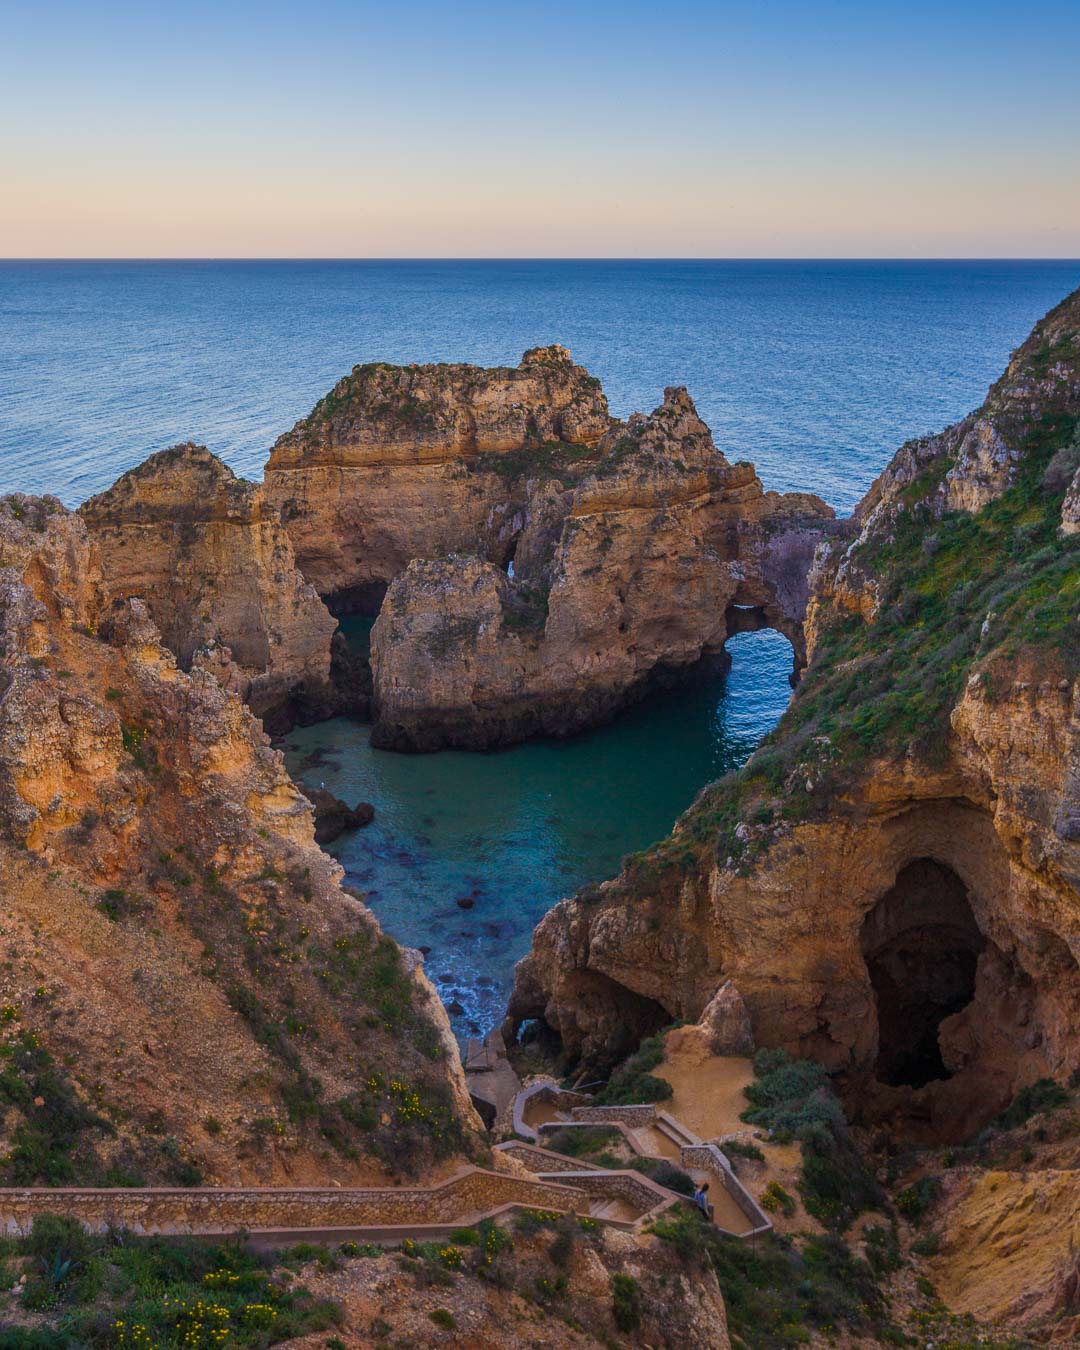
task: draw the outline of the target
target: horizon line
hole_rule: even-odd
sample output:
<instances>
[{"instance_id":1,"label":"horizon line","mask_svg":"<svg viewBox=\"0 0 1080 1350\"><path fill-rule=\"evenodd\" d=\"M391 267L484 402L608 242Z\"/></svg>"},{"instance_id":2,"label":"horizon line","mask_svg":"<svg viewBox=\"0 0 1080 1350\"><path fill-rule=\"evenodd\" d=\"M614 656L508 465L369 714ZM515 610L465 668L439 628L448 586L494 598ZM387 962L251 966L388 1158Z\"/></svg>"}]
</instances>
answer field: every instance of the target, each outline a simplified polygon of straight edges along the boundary
<instances>
[{"instance_id":1,"label":"horizon line","mask_svg":"<svg viewBox=\"0 0 1080 1350\"><path fill-rule=\"evenodd\" d=\"M129 263L419 263L573 263L604 262L627 263L836 263L947 263L970 262L1080 264L1080 256L1054 255L996 255L970 254L913 256L903 255L696 255L494 255L488 256L426 255L116 255L51 255L47 256L13 255L0 257L0 264Z\"/></svg>"}]
</instances>

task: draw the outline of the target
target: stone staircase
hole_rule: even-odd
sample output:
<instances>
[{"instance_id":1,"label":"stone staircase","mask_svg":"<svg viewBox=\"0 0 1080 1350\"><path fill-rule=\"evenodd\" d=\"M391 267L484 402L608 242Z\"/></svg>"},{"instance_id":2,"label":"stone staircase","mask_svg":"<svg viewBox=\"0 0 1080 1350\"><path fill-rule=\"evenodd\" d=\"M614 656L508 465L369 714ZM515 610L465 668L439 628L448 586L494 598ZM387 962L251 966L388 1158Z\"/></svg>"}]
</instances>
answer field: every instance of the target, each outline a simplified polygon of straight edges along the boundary
<instances>
[{"instance_id":1,"label":"stone staircase","mask_svg":"<svg viewBox=\"0 0 1080 1350\"><path fill-rule=\"evenodd\" d=\"M587 1129L603 1126L619 1131L634 1154L670 1162L689 1174L696 1184L708 1181L710 1200L714 1208L713 1222L720 1230L734 1237L749 1238L771 1230L772 1222L736 1176L721 1147L702 1140L676 1118L652 1103L617 1106L591 1106L586 1095L563 1090L556 1082L540 1080L519 1093L513 1108L514 1131L535 1142L512 1141L499 1147L519 1159L539 1177L549 1180L558 1177L571 1184L583 1185L585 1178L597 1171L620 1176L605 1169L583 1170L582 1161L541 1147L543 1138L565 1129ZM686 1197L667 1192L673 1199L685 1201Z\"/></svg>"}]
</instances>

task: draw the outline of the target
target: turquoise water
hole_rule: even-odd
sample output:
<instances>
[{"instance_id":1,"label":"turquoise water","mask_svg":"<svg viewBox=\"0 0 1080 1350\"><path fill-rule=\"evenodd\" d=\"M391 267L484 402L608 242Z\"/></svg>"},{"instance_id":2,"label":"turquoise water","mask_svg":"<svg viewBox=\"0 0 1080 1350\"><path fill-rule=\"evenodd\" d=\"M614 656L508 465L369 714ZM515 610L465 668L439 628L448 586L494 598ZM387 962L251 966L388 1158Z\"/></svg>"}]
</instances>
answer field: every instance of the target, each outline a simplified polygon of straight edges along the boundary
<instances>
[{"instance_id":1,"label":"turquoise water","mask_svg":"<svg viewBox=\"0 0 1080 1350\"><path fill-rule=\"evenodd\" d=\"M371 631L374 625L374 618L355 614L346 614L339 619L339 631L345 639L350 648L356 652L365 656L370 656L371 640Z\"/></svg>"},{"instance_id":2,"label":"turquoise water","mask_svg":"<svg viewBox=\"0 0 1080 1350\"><path fill-rule=\"evenodd\" d=\"M582 884L614 875L623 856L662 837L704 784L742 763L782 713L790 694L791 647L779 634L764 631L734 636L727 645L734 660L729 674L659 695L586 737L566 742L534 742L487 754L450 751L407 757L369 747L366 727L340 719L292 731L285 741L286 760L294 777L313 786L323 785L351 804L364 799L375 805L375 822L330 846L387 930L407 945L428 948L426 967L448 1005L460 1035L485 1030L501 1018L512 979L512 964L527 951L533 927L552 905ZM456 904L462 897L474 902L467 910Z\"/></svg>"}]
</instances>

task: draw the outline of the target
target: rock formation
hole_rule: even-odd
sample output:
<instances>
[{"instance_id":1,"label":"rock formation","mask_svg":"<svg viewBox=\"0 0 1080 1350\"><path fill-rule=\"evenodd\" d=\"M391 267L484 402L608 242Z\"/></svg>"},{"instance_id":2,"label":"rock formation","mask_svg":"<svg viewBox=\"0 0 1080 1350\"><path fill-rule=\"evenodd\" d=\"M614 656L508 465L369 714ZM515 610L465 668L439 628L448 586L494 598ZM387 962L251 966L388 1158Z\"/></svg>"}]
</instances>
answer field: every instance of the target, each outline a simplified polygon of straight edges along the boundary
<instances>
[{"instance_id":1,"label":"rock formation","mask_svg":"<svg viewBox=\"0 0 1080 1350\"><path fill-rule=\"evenodd\" d=\"M266 494L285 519L301 571L322 595L375 612L387 585L414 560L461 549L500 562L507 556L520 501L510 482L523 476L528 460L562 454L566 447L594 445L611 423L598 380L576 365L563 347L551 346L527 351L518 367L486 369L467 365L358 365L304 419L275 443L265 471Z\"/></svg>"},{"instance_id":2,"label":"rock formation","mask_svg":"<svg viewBox=\"0 0 1080 1350\"><path fill-rule=\"evenodd\" d=\"M0 993L0 1033L6 1084L0 1123L0 1184L157 1181L282 1182L361 1180L424 1170L466 1148L476 1124L445 1013L415 961L382 935L366 907L340 888L340 868L315 846L311 806L290 781L279 756L243 703L200 668L186 675L162 643L144 601L110 595L100 555L84 520L54 501L13 495L0 500L0 873L4 897L0 932L8 958Z\"/></svg>"},{"instance_id":3,"label":"rock formation","mask_svg":"<svg viewBox=\"0 0 1080 1350\"><path fill-rule=\"evenodd\" d=\"M415 561L391 584L372 634L376 744L399 749L433 749L445 744L484 748L537 734L566 735L602 721L654 682L709 660L722 661L727 636L746 627L774 626L790 637L800 666L807 574L816 545L831 522L832 511L813 495L765 493L750 464L731 464L718 452L685 389L671 387L654 413L612 425L592 452L531 470L518 516L512 577L501 567L473 554Z\"/></svg>"},{"instance_id":4,"label":"rock formation","mask_svg":"<svg viewBox=\"0 0 1080 1350\"><path fill-rule=\"evenodd\" d=\"M374 817L374 806L363 801L352 807L323 788L305 788L304 791L314 810L315 824L315 839L320 845L334 841L347 831L363 827L369 824Z\"/></svg>"},{"instance_id":5,"label":"rock formation","mask_svg":"<svg viewBox=\"0 0 1080 1350\"><path fill-rule=\"evenodd\" d=\"M666 842L630 860L619 879L566 900L543 920L517 973L511 1022L541 1017L586 1060L611 1061L672 1017L696 1020L719 985L732 979L746 1003L757 1043L817 1059L833 1071L861 1120L889 1119L915 1137L961 1139L1041 1074L1063 1079L1080 1066L1080 560L1069 514L1080 408L1080 293L1075 293L1036 326L978 412L940 435L905 445L857 508L852 540L822 540L813 568L807 626L809 664L786 716L743 771L705 789Z\"/></svg>"},{"instance_id":6,"label":"rock formation","mask_svg":"<svg viewBox=\"0 0 1080 1350\"><path fill-rule=\"evenodd\" d=\"M167 645L185 670L198 663L248 702L253 712L279 728L296 716L327 715L335 701L331 689L331 641L337 623L299 572L277 509L267 499L262 487L242 480L205 448L187 443L154 455L121 477L110 489L90 499L79 510L99 550L112 595L142 598Z\"/></svg>"}]
</instances>

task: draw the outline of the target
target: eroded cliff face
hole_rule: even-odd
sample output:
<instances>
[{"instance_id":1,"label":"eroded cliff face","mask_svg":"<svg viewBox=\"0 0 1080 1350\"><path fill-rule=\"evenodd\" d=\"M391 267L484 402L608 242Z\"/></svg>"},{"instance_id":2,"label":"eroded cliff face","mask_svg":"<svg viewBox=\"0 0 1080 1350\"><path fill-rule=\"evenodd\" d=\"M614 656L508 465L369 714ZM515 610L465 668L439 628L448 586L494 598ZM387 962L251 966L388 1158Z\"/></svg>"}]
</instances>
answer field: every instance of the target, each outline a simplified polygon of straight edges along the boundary
<instances>
[{"instance_id":1,"label":"eroded cliff face","mask_svg":"<svg viewBox=\"0 0 1080 1350\"><path fill-rule=\"evenodd\" d=\"M445 1014L419 968L382 934L365 906L342 890L340 867L314 845L312 812L248 708L204 671L183 672L163 643L143 601L110 595L87 524L54 500L15 496L0 500L0 865L4 898L0 929L9 958L0 981L0 1030L6 1085L0 1120L0 1179L5 1184L84 1182L300 1182L373 1178L433 1168L458 1156L476 1125Z\"/></svg>"},{"instance_id":2,"label":"eroded cliff face","mask_svg":"<svg viewBox=\"0 0 1080 1350\"><path fill-rule=\"evenodd\" d=\"M200 663L246 700L256 715L284 724L297 712L311 716L335 704L331 688L331 642L337 623L301 575L277 508L268 502L261 486L243 481L206 448L187 443L154 455L79 509L96 544L113 596L141 598L159 629L163 641L186 671Z\"/></svg>"},{"instance_id":3,"label":"eroded cliff face","mask_svg":"<svg viewBox=\"0 0 1080 1350\"><path fill-rule=\"evenodd\" d=\"M743 771L705 790L667 841L631 861L618 880L565 901L546 917L517 973L511 1019L544 1018L584 1058L608 1062L671 1018L696 1019L717 987L730 978L744 998L757 1042L818 1059L835 1072L862 1121L888 1120L917 1138L961 1139L1039 1076L1066 1077L1080 1065L1080 559L1068 523L1080 411L1080 292L1038 324L978 413L941 435L903 447L856 512L856 538L822 542L814 563L808 626L810 663L786 716Z\"/></svg>"},{"instance_id":4,"label":"eroded cliff face","mask_svg":"<svg viewBox=\"0 0 1080 1350\"><path fill-rule=\"evenodd\" d=\"M503 562L515 532L514 517L524 500L519 489L530 455L595 444L611 423L599 381L574 364L565 348L552 346L527 351L518 367L488 369L466 365L358 365L304 419L274 445L265 472L266 496L282 513L302 572L321 594L374 613L388 584L415 559L436 557L456 550Z\"/></svg>"},{"instance_id":5,"label":"eroded cliff face","mask_svg":"<svg viewBox=\"0 0 1080 1350\"><path fill-rule=\"evenodd\" d=\"M511 575L490 561L464 554L413 563L391 586L371 634L376 715L374 743L401 749L433 749L445 744L486 747L537 734L564 735L600 722L658 680L723 657L728 635L747 627L776 626L790 638L800 667L807 575L816 545L831 524L832 511L810 494L765 493L750 464L729 464L717 450L685 389L671 387L654 413L614 424L592 451L560 464L557 478L542 464L526 482Z\"/></svg>"}]
</instances>

